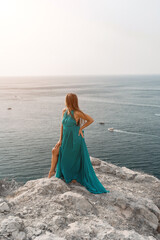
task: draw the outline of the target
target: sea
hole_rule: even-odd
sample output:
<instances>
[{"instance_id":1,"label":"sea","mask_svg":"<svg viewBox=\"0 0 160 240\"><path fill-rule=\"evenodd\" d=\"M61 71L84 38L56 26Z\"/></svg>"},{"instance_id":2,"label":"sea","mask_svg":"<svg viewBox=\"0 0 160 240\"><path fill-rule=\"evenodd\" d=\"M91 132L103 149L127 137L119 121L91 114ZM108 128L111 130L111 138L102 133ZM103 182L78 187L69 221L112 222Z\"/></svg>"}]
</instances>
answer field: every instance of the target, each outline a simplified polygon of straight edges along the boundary
<instances>
[{"instance_id":1,"label":"sea","mask_svg":"<svg viewBox=\"0 0 160 240\"><path fill-rule=\"evenodd\" d=\"M84 135L89 154L91 156L116 165L121 167L124 166L133 170L153 175L160 179L160 75L128 75L81 76L14 77L0 77L0 179L8 178L9 180L13 179L18 182L24 182L48 176L51 164L52 150L60 137L60 130L62 118L62 110L65 106L65 97L67 93L73 93L77 94L80 108L83 112L91 116L95 121L84 129ZM111 127L115 131L108 131Z\"/></svg>"}]
</instances>

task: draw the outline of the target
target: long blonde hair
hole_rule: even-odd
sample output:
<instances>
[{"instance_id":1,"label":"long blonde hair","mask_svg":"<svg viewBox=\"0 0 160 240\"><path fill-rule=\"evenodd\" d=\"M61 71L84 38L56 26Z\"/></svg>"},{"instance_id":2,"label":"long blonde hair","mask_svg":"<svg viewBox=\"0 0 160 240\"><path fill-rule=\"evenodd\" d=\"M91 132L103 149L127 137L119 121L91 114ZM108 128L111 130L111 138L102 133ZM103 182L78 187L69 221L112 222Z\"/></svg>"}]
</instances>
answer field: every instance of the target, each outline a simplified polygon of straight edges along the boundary
<instances>
[{"instance_id":1,"label":"long blonde hair","mask_svg":"<svg viewBox=\"0 0 160 240\"><path fill-rule=\"evenodd\" d=\"M79 107L78 102L78 98L76 94L72 93L68 93L66 96L65 101L67 109L68 107L69 113L70 113L72 118L74 119L74 117L72 113L71 114L71 109L76 110L80 112L85 116L85 114ZM81 127L85 122L85 120L81 118L78 120L77 126L78 125Z\"/></svg>"}]
</instances>

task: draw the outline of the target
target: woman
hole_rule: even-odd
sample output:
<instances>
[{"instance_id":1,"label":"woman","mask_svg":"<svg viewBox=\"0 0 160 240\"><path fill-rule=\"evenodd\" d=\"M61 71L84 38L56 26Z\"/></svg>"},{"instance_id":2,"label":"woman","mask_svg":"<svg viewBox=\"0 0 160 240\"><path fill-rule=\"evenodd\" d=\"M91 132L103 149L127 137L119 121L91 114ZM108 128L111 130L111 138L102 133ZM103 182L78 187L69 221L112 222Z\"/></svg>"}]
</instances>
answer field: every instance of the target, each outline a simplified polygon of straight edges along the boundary
<instances>
[{"instance_id":1,"label":"woman","mask_svg":"<svg viewBox=\"0 0 160 240\"><path fill-rule=\"evenodd\" d=\"M88 115L83 113L80 109L78 105L78 100L77 95L69 92L66 96L65 103L66 107L62 113L62 119L60 139L52 150L52 154L51 167L48 177L49 178L56 173L55 177L63 179L66 183L73 182L78 182L82 185L86 187L86 189L92 193L107 193L111 191L106 190L97 177L91 163L87 147L85 142L84 135L84 128L91 124L94 120ZM82 125L85 121L85 123L82 127ZM55 170L57 164L57 168L55 172Z\"/></svg>"}]
</instances>

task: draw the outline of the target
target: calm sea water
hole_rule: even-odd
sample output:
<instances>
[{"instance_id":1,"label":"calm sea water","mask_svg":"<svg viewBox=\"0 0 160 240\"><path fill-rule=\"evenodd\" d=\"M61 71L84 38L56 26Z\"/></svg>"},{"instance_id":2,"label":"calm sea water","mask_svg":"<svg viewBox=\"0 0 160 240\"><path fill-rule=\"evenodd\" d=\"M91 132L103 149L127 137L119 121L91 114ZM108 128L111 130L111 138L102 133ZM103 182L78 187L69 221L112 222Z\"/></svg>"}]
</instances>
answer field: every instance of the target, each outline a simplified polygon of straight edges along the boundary
<instances>
[{"instance_id":1,"label":"calm sea water","mask_svg":"<svg viewBox=\"0 0 160 240\"><path fill-rule=\"evenodd\" d=\"M81 109L95 120L91 125L84 129L85 139L90 156L96 157L120 166L125 166L131 169L140 171L154 175L160 179L160 76L99 76L89 77L85 76L73 77L64 77L0 78L0 179L7 178L11 179L13 178L17 181L25 182L29 180L47 176L50 169L51 157L51 153L52 149L57 142L60 136L60 128L61 124L62 110L65 106L65 96L68 92L72 92L76 93L79 99L79 105ZM113 133L107 130L112 127L116 130ZM10 106L13 110L7 110ZM103 126L99 122L104 122Z\"/></svg>"}]
</instances>

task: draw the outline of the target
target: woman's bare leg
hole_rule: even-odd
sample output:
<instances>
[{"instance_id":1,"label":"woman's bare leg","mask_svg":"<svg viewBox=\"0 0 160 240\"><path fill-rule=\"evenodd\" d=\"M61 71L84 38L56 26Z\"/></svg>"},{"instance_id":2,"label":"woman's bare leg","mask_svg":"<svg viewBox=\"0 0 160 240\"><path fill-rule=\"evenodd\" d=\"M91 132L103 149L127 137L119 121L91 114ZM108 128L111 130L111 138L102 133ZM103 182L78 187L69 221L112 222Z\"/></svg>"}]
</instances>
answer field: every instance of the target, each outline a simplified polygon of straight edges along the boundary
<instances>
[{"instance_id":1,"label":"woman's bare leg","mask_svg":"<svg viewBox=\"0 0 160 240\"><path fill-rule=\"evenodd\" d=\"M49 178L55 174L55 168L57 164L59 153L59 147L56 148L55 146L52 150L52 153L51 166L48 176L48 178Z\"/></svg>"},{"instance_id":2,"label":"woman's bare leg","mask_svg":"<svg viewBox=\"0 0 160 240\"><path fill-rule=\"evenodd\" d=\"M52 153L51 166L48 176L48 178L52 178L50 177L53 176L55 173L55 168L58 160L59 152L59 147L61 146L56 147L58 146L56 144L55 146L52 150ZM77 182L75 179L70 182L75 183Z\"/></svg>"}]
</instances>

